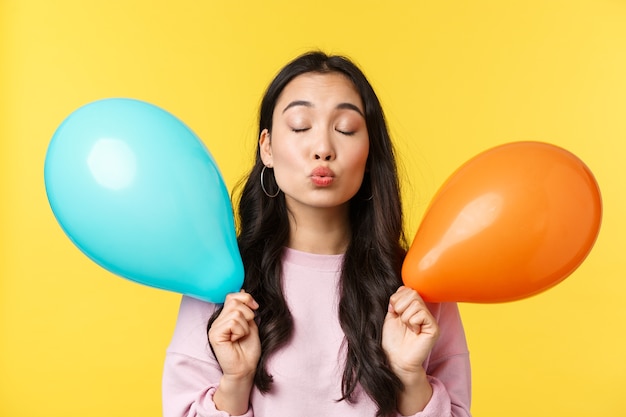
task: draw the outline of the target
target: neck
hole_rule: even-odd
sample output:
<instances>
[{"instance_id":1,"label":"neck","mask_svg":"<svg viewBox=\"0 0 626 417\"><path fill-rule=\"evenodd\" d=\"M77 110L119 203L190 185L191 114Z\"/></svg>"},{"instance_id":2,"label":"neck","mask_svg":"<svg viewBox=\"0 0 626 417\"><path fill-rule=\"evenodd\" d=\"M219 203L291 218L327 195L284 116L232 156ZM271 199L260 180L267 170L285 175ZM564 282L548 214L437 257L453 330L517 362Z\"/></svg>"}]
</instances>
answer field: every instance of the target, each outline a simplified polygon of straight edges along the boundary
<instances>
[{"instance_id":1,"label":"neck","mask_svg":"<svg viewBox=\"0 0 626 417\"><path fill-rule=\"evenodd\" d=\"M298 215L290 213L290 228L289 247L293 249L309 253L324 254L344 254L350 241L350 228L348 218L348 208L345 204L344 206L330 209L318 209L312 208L305 213L299 211Z\"/></svg>"}]
</instances>

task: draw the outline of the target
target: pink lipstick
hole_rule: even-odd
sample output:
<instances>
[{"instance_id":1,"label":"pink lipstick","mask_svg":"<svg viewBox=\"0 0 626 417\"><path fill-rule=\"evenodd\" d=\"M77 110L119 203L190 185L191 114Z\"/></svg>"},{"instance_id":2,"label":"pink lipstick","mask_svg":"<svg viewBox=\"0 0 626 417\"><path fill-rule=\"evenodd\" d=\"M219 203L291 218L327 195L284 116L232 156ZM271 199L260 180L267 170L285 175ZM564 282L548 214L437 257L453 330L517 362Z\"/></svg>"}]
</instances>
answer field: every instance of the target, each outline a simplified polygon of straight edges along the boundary
<instances>
[{"instance_id":1,"label":"pink lipstick","mask_svg":"<svg viewBox=\"0 0 626 417\"><path fill-rule=\"evenodd\" d=\"M324 187L329 186L333 182L334 178L334 172L330 169L326 167L316 167L311 173L310 177L313 184L319 187Z\"/></svg>"}]
</instances>

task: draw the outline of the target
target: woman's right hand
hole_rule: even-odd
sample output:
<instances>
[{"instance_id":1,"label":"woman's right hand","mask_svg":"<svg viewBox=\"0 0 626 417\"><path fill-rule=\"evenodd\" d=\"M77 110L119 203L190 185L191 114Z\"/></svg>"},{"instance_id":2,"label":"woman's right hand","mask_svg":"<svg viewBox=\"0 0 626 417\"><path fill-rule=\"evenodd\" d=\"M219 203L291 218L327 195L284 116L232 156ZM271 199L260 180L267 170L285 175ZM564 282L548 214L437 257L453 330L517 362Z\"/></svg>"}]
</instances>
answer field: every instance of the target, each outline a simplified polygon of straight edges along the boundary
<instances>
[{"instance_id":1,"label":"woman's right hand","mask_svg":"<svg viewBox=\"0 0 626 417\"><path fill-rule=\"evenodd\" d=\"M217 409L225 411L232 415L243 415L249 408L249 399L261 351L258 329L255 320L255 311L259 306L251 295L242 290L241 292L228 294L221 312L212 324L208 332L208 338L223 374L218 387L213 396L213 400Z\"/></svg>"},{"instance_id":2,"label":"woman's right hand","mask_svg":"<svg viewBox=\"0 0 626 417\"><path fill-rule=\"evenodd\" d=\"M251 295L242 290L242 292L227 294L222 311L213 323L208 333L209 341L222 370L224 377L236 381L252 380L254 376L261 351L257 325L254 320L255 316L255 311L259 306Z\"/></svg>"}]
</instances>

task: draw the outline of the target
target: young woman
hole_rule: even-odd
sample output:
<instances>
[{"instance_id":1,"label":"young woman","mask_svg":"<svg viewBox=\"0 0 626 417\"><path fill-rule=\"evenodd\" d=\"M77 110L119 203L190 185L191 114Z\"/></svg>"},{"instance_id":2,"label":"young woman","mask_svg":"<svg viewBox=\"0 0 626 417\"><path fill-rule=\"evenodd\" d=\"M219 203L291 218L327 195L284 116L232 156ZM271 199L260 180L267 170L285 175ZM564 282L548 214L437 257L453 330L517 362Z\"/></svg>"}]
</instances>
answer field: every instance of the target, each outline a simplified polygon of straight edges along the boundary
<instances>
[{"instance_id":1,"label":"young woman","mask_svg":"<svg viewBox=\"0 0 626 417\"><path fill-rule=\"evenodd\" d=\"M183 296L175 332L166 357L163 380L164 417L263 416L469 416L471 383L468 350L456 303L426 304L414 290L402 286L400 272L405 252L399 185L392 146L379 100L362 72L347 58L314 52L296 58L281 70L269 86L261 105L256 160L240 195L238 242L246 273L242 292L227 295L224 305L213 305Z\"/></svg>"}]
</instances>

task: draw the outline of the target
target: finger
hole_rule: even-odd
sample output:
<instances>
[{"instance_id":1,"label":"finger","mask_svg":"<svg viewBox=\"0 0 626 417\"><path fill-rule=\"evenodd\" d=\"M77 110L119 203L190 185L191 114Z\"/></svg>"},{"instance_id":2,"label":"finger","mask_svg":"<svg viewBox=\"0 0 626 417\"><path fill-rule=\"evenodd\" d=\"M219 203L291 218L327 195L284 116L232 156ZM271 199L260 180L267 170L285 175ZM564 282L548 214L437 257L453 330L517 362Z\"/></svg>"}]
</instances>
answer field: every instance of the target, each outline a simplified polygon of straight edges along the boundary
<instances>
[{"instance_id":1,"label":"finger","mask_svg":"<svg viewBox=\"0 0 626 417\"><path fill-rule=\"evenodd\" d=\"M213 323L212 326L222 326L227 323L231 320L236 319L240 319L246 322L253 321L255 318L255 312L251 310L251 309L244 305L239 304L223 310Z\"/></svg>"},{"instance_id":2,"label":"finger","mask_svg":"<svg viewBox=\"0 0 626 417\"><path fill-rule=\"evenodd\" d=\"M401 321L407 324L415 320L415 318L420 312L424 310L425 307L415 300L414 300L401 312L400 317Z\"/></svg>"},{"instance_id":3,"label":"finger","mask_svg":"<svg viewBox=\"0 0 626 417\"><path fill-rule=\"evenodd\" d=\"M397 289L395 293L391 295L390 300L393 304L396 304L406 297L410 297L414 295L417 295L417 292L407 287L403 286L402 286Z\"/></svg>"},{"instance_id":4,"label":"finger","mask_svg":"<svg viewBox=\"0 0 626 417\"><path fill-rule=\"evenodd\" d=\"M227 322L230 320L235 320L245 322L249 322L254 321L255 313L251 309L244 305L239 304L233 307L227 311L223 311L220 315L216 320L216 322Z\"/></svg>"},{"instance_id":5,"label":"finger","mask_svg":"<svg viewBox=\"0 0 626 417\"><path fill-rule=\"evenodd\" d=\"M258 309L259 305L249 293L246 293L243 289L237 293L231 293L227 294L224 304L224 308L237 304L241 304L245 305L251 309L254 310Z\"/></svg>"},{"instance_id":6,"label":"finger","mask_svg":"<svg viewBox=\"0 0 626 417\"><path fill-rule=\"evenodd\" d=\"M250 328L247 322L243 322L238 320L231 323L230 332L230 341L235 342L239 340L244 338L250 334Z\"/></svg>"},{"instance_id":7,"label":"finger","mask_svg":"<svg viewBox=\"0 0 626 417\"><path fill-rule=\"evenodd\" d=\"M439 329L435 319L429 312L424 310L421 310L409 318L407 322L407 326L415 332L419 334L423 333L426 334L430 334L436 337L438 336Z\"/></svg>"},{"instance_id":8,"label":"finger","mask_svg":"<svg viewBox=\"0 0 626 417\"><path fill-rule=\"evenodd\" d=\"M216 319L212 325L219 325L235 318L240 318L244 321L249 322L254 320L256 316L255 312L245 305L241 304L236 304L224 309Z\"/></svg>"},{"instance_id":9,"label":"finger","mask_svg":"<svg viewBox=\"0 0 626 417\"><path fill-rule=\"evenodd\" d=\"M239 321L243 323L247 323L254 322L255 316L255 312L246 305L236 302L231 301L229 305L225 308L224 308L216 319L212 324L211 328L219 329L228 328L233 321Z\"/></svg>"},{"instance_id":10,"label":"finger","mask_svg":"<svg viewBox=\"0 0 626 417\"><path fill-rule=\"evenodd\" d=\"M216 321L209 331L209 338L211 342L233 342L245 337L250 333L250 329L249 322L238 315L236 315L231 317L225 318L219 323Z\"/></svg>"},{"instance_id":11,"label":"finger","mask_svg":"<svg viewBox=\"0 0 626 417\"><path fill-rule=\"evenodd\" d=\"M416 302L426 308L425 304L417 292L407 287L400 287L390 298L390 303L393 309L397 314L401 315L412 303Z\"/></svg>"},{"instance_id":12,"label":"finger","mask_svg":"<svg viewBox=\"0 0 626 417\"><path fill-rule=\"evenodd\" d=\"M427 325L427 322L429 322L428 315L424 310L419 310L409 315L403 315L402 320L410 329L419 334L422 330L423 326Z\"/></svg>"}]
</instances>

